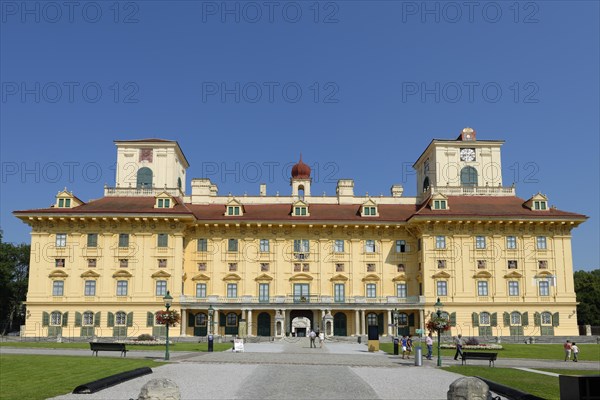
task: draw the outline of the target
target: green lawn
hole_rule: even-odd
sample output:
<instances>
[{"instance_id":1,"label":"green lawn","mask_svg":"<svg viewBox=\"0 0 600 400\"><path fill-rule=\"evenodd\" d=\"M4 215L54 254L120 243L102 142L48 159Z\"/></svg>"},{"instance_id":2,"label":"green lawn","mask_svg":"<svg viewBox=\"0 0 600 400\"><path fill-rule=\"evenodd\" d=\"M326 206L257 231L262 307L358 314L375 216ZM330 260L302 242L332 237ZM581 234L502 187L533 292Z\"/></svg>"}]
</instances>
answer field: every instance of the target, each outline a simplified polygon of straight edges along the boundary
<instances>
[{"instance_id":1,"label":"green lawn","mask_svg":"<svg viewBox=\"0 0 600 400\"><path fill-rule=\"evenodd\" d=\"M561 375L575 375L573 376L582 375L600 375L600 371L598 370L581 370L559 369L553 369L539 368L535 368L538 370L550 372L555 373Z\"/></svg>"},{"instance_id":2,"label":"green lawn","mask_svg":"<svg viewBox=\"0 0 600 400\"><path fill-rule=\"evenodd\" d=\"M155 367L165 364L150 360L138 359L62 356L16 355L7 355L1 354L0 359L1 372L0 377L0 399L4 400L15 399L27 399L31 400L44 399L71 392L77 386L83 384L118 373L142 367Z\"/></svg>"},{"instance_id":3,"label":"green lawn","mask_svg":"<svg viewBox=\"0 0 600 400\"><path fill-rule=\"evenodd\" d=\"M503 350L490 350L498 353L498 358L515 358L538 359L545 359L564 360L564 352L562 344L534 344L528 345L524 344L502 343ZM579 357L579 361L596 361L600 362L600 345L596 344L577 344L580 350ZM390 354L393 354L393 343L380 343L380 349ZM454 356L455 349L442 349L442 356ZM437 349L434 343L434 356L437 356ZM423 343L423 354L426 354L426 347Z\"/></svg>"},{"instance_id":4,"label":"green lawn","mask_svg":"<svg viewBox=\"0 0 600 400\"><path fill-rule=\"evenodd\" d=\"M65 349L89 349L90 347L89 343L85 342L64 343L50 342L0 342L0 347L40 348ZM169 347L170 351L193 351L206 352L208 347L207 342L200 343L183 342L171 344ZM146 345L126 345L127 350L156 350L165 351L165 345L154 345L150 346ZM214 343L214 351L224 351L232 348L232 343Z\"/></svg>"}]
</instances>

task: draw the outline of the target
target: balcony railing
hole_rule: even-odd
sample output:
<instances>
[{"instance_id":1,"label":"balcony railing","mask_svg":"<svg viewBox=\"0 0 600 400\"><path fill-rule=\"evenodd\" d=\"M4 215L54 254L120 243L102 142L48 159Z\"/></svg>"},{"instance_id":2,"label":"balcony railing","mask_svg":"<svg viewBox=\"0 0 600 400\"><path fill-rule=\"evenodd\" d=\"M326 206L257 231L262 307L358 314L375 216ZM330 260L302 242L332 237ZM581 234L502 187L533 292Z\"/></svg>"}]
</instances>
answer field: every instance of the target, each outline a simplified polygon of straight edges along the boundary
<instances>
[{"instance_id":1,"label":"balcony railing","mask_svg":"<svg viewBox=\"0 0 600 400\"><path fill-rule=\"evenodd\" d=\"M126 197L148 197L155 196L163 192L165 192L172 196L177 197L182 197L185 195L180 188L169 188L161 187L163 188L155 187L148 188L126 187L112 187L104 186L104 196L107 197L111 196Z\"/></svg>"},{"instance_id":2,"label":"balcony railing","mask_svg":"<svg viewBox=\"0 0 600 400\"><path fill-rule=\"evenodd\" d=\"M245 296L232 298L223 296L208 296L203 298L181 295L180 300L181 304L186 305L207 304L271 304L275 305L284 304L346 304L388 304L392 305L403 304L425 304L425 296L410 296L403 298L392 296L368 298L364 296L346 296L344 299L334 298L334 296L316 295L297 295L271 296L268 298L249 296Z\"/></svg>"},{"instance_id":3,"label":"balcony railing","mask_svg":"<svg viewBox=\"0 0 600 400\"><path fill-rule=\"evenodd\" d=\"M515 196L515 186L506 187L500 186L471 186L473 187L465 186L431 186L424 192L424 197L427 197L431 194L435 194L437 193L452 196Z\"/></svg>"}]
</instances>

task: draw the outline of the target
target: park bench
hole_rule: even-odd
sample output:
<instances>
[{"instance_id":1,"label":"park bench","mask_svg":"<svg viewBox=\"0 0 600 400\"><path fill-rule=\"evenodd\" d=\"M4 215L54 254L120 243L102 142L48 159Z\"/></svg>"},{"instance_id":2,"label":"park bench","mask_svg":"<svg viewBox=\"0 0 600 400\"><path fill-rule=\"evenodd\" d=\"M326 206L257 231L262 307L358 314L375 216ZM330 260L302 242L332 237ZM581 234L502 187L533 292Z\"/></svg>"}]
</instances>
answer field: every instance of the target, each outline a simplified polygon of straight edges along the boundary
<instances>
[{"instance_id":1,"label":"park bench","mask_svg":"<svg viewBox=\"0 0 600 400\"><path fill-rule=\"evenodd\" d=\"M497 358L498 353L486 352L463 352L462 361L463 366L465 364L467 360L488 360L489 362L489 367L494 366L494 362Z\"/></svg>"},{"instance_id":2,"label":"park bench","mask_svg":"<svg viewBox=\"0 0 600 400\"><path fill-rule=\"evenodd\" d=\"M124 343L117 343L95 342L90 342L90 348L95 355L98 356L98 351L120 351L122 356L126 356L127 351Z\"/></svg>"}]
</instances>

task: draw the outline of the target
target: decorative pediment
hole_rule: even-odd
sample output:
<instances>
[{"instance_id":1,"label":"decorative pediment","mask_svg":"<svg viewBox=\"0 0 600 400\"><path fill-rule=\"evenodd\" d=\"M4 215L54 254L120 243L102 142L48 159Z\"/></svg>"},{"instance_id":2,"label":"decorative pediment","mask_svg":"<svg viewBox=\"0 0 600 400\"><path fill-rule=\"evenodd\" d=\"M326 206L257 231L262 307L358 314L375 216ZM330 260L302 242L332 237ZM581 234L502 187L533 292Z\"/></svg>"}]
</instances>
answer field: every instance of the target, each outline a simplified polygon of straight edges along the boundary
<instances>
[{"instance_id":1,"label":"decorative pediment","mask_svg":"<svg viewBox=\"0 0 600 400\"><path fill-rule=\"evenodd\" d=\"M539 192L534 195L524 203L524 206L532 210L537 211L545 211L549 210L548 201L548 197Z\"/></svg>"},{"instance_id":2,"label":"decorative pediment","mask_svg":"<svg viewBox=\"0 0 600 400\"><path fill-rule=\"evenodd\" d=\"M155 204L154 208L173 208L177 203L176 199L167 192L163 191L164 192L161 192L155 196Z\"/></svg>"},{"instance_id":3,"label":"decorative pediment","mask_svg":"<svg viewBox=\"0 0 600 400\"><path fill-rule=\"evenodd\" d=\"M512 279L518 278L522 278L522 274L518 273L520 272L513 271L509 273L505 275L504 274L504 278L514 278Z\"/></svg>"},{"instance_id":4,"label":"decorative pediment","mask_svg":"<svg viewBox=\"0 0 600 400\"><path fill-rule=\"evenodd\" d=\"M114 278L130 278L133 276L129 271L123 270L118 270L120 271L116 271L112 276Z\"/></svg>"},{"instance_id":5,"label":"decorative pediment","mask_svg":"<svg viewBox=\"0 0 600 400\"><path fill-rule=\"evenodd\" d=\"M428 202L429 207L433 210L445 210L449 209L448 198L444 194L440 193L434 193L430 198Z\"/></svg>"},{"instance_id":6,"label":"decorative pediment","mask_svg":"<svg viewBox=\"0 0 600 400\"><path fill-rule=\"evenodd\" d=\"M432 276L432 278L437 279L442 278L446 279L451 277L451 276L448 272L444 271L440 271Z\"/></svg>"},{"instance_id":7,"label":"decorative pediment","mask_svg":"<svg viewBox=\"0 0 600 400\"><path fill-rule=\"evenodd\" d=\"M294 275L288 280L293 281L312 281L313 279L314 278L310 275L302 273L299 273Z\"/></svg>"},{"instance_id":8,"label":"decorative pediment","mask_svg":"<svg viewBox=\"0 0 600 400\"><path fill-rule=\"evenodd\" d=\"M329 280L332 281L348 281L348 277L345 276L341 274L338 274L334 276Z\"/></svg>"},{"instance_id":9,"label":"decorative pediment","mask_svg":"<svg viewBox=\"0 0 600 400\"><path fill-rule=\"evenodd\" d=\"M373 216L379 216L377 205L370 197L366 202L361 205L361 216L368 216L366 217Z\"/></svg>"},{"instance_id":10,"label":"decorative pediment","mask_svg":"<svg viewBox=\"0 0 600 400\"><path fill-rule=\"evenodd\" d=\"M56 270L49 274L50 279L51 278L67 278L68 276L68 274L64 271L60 270Z\"/></svg>"},{"instance_id":11,"label":"decorative pediment","mask_svg":"<svg viewBox=\"0 0 600 400\"><path fill-rule=\"evenodd\" d=\"M473 278L491 278L492 276L492 274L490 272L486 271L480 271L474 275Z\"/></svg>"},{"instance_id":12,"label":"decorative pediment","mask_svg":"<svg viewBox=\"0 0 600 400\"><path fill-rule=\"evenodd\" d=\"M392 279L393 282L405 281L407 280L406 275L405 273L401 273Z\"/></svg>"},{"instance_id":13,"label":"decorative pediment","mask_svg":"<svg viewBox=\"0 0 600 400\"><path fill-rule=\"evenodd\" d=\"M262 274L255 278L255 281L259 282L260 281L272 281L273 279L274 278L267 274L262 273L264 274Z\"/></svg>"},{"instance_id":14,"label":"decorative pediment","mask_svg":"<svg viewBox=\"0 0 600 400\"><path fill-rule=\"evenodd\" d=\"M231 273L227 275L222 279L225 281L240 281L241 279L242 278L238 275L233 273Z\"/></svg>"},{"instance_id":15,"label":"decorative pediment","mask_svg":"<svg viewBox=\"0 0 600 400\"><path fill-rule=\"evenodd\" d=\"M59 208L73 208L85 204L84 202L75 196L65 188L56 195L56 202L54 207Z\"/></svg>"},{"instance_id":16,"label":"decorative pediment","mask_svg":"<svg viewBox=\"0 0 600 400\"><path fill-rule=\"evenodd\" d=\"M553 276L551 272L547 271L542 271L538 273L537 272L536 278L546 278L551 277Z\"/></svg>"},{"instance_id":17,"label":"decorative pediment","mask_svg":"<svg viewBox=\"0 0 600 400\"><path fill-rule=\"evenodd\" d=\"M307 203L305 201L301 200L297 200L292 204L292 208L291 215L296 216L308 216L310 215L309 211L309 207Z\"/></svg>"},{"instance_id":18,"label":"decorative pediment","mask_svg":"<svg viewBox=\"0 0 600 400\"><path fill-rule=\"evenodd\" d=\"M171 274L170 274L165 271L161 271L163 270L159 271L158 271L151 275L152 278L167 278L171 277Z\"/></svg>"},{"instance_id":19,"label":"decorative pediment","mask_svg":"<svg viewBox=\"0 0 600 400\"><path fill-rule=\"evenodd\" d=\"M79 275L83 278L96 278L100 277L100 274L94 271L90 270L89 270Z\"/></svg>"},{"instance_id":20,"label":"decorative pediment","mask_svg":"<svg viewBox=\"0 0 600 400\"><path fill-rule=\"evenodd\" d=\"M380 281L380 277L378 275L372 274L368 274L370 275L366 275L362 280L364 282L369 282Z\"/></svg>"},{"instance_id":21,"label":"decorative pediment","mask_svg":"<svg viewBox=\"0 0 600 400\"><path fill-rule=\"evenodd\" d=\"M201 273L196 275L192 278L192 281L206 281L210 280L210 277L204 274Z\"/></svg>"},{"instance_id":22,"label":"decorative pediment","mask_svg":"<svg viewBox=\"0 0 600 400\"><path fill-rule=\"evenodd\" d=\"M225 207L225 211L224 215L227 216L242 216L244 213L244 208L241 202L234 198L230 198L228 202L226 203Z\"/></svg>"}]
</instances>

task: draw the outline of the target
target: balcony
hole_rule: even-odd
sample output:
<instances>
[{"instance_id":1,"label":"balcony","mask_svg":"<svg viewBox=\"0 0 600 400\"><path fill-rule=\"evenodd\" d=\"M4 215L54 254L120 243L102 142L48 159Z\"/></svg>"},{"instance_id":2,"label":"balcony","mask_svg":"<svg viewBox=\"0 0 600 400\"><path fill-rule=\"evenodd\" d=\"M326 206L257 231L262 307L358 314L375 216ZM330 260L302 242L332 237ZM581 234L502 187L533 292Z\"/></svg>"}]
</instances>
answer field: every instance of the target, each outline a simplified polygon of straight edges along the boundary
<instances>
[{"instance_id":1,"label":"balcony","mask_svg":"<svg viewBox=\"0 0 600 400\"><path fill-rule=\"evenodd\" d=\"M237 304L241 305L254 304L270 304L274 305L289 304L307 304L320 305L325 304L335 306L335 305L354 304L366 305L370 304L393 305L395 306L403 304L414 305L421 305L425 303L425 296L410 296L403 298L395 297L391 296L368 298L364 296L347 296L343 298L337 298L327 295L297 295L289 294L284 296L271 296L267 298L248 296L237 297L233 298L222 296L210 296L203 298L198 298L194 296L180 296L180 301L182 305L193 306L205 306L219 304Z\"/></svg>"},{"instance_id":2,"label":"balcony","mask_svg":"<svg viewBox=\"0 0 600 400\"><path fill-rule=\"evenodd\" d=\"M433 194L439 193L448 196L516 196L515 186L506 187L500 186L471 186L473 187L465 186L431 186L423 193L422 197L425 198Z\"/></svg>"},{"instance_id":3,"label":"balcony","mask_svg":"<svg viewBox=\"0 0 600 400\"><path fill-rule=\"evenodd\" d=\"M105 185L104 188L104 197L152 197L157 195L163 192L165 192L172 196L177 197L184 197L185 195L180 188L160 188L156 187L148 188L126 187L109 187Z\"/></svg>"}]
</instances>

